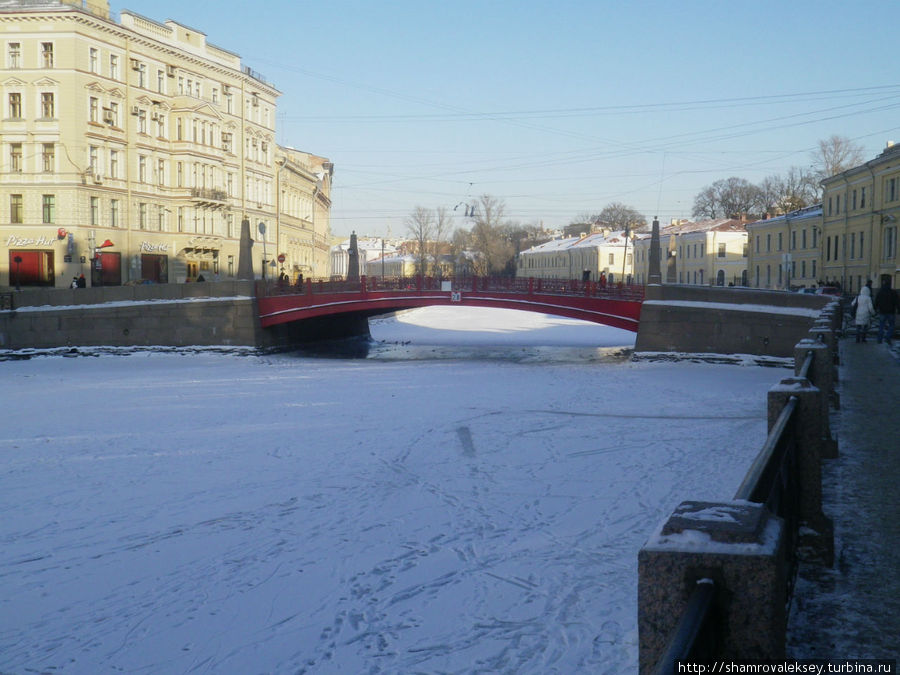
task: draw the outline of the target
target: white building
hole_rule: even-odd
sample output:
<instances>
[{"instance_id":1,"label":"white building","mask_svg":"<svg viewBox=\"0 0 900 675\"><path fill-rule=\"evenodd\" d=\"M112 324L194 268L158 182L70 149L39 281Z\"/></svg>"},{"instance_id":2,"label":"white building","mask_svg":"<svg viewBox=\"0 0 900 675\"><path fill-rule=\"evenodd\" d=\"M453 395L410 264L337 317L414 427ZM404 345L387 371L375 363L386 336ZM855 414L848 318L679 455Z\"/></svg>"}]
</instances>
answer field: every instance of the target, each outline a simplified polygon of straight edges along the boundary
<instances>
[{"instance_id":1,"label":"white building","mask_svg":"<svg viewBox=\"0 0 900 675\"><path fill-rule=\"evenodd\" d=\"M633 272L633 258L630 239L627 239L624 232L614 232L605 230L580 237L557 239L533 247L520 253L517 262L517 277L534 278L576 279L599 281L602 275L610 284L623 280L630 280Z\"/></svg>"}]
</instances>

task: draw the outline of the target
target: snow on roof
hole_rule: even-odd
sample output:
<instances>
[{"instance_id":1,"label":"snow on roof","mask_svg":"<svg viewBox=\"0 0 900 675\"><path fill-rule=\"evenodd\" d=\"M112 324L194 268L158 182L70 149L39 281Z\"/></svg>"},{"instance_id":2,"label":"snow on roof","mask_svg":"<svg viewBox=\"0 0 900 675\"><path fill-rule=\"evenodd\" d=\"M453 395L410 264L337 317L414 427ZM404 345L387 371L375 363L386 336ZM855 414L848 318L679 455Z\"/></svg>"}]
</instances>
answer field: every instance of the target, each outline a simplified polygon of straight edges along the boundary
<instances>
[{"instance_id":1,"label":"snow on roof","mask_svg":"<svg viewBox=\"0 0 900 675\"><path fill-rule=\"evenodd\" d=\"M588 247L611 246L624 245L625 241L625 233L620 231L618 232L600 232L592 233L579 237L571 237L560 239L555 239L533 247L522 252L524 254L542 253Z\"/></svg>"},{"instance_id":2,"label":"snow on roof","mask_svg":"<svg viewBox=\"0 0 900 675\"><path fill-rule=\"evenodd\" d=\"M761 226L766 226L774 224L778 224L787 221L793 221L818 218L822 217L823 213L822 204L817 204L812 206L803 208L771 218L756 221L748 224L748 227Z\"/></svg>"}]
</instances>

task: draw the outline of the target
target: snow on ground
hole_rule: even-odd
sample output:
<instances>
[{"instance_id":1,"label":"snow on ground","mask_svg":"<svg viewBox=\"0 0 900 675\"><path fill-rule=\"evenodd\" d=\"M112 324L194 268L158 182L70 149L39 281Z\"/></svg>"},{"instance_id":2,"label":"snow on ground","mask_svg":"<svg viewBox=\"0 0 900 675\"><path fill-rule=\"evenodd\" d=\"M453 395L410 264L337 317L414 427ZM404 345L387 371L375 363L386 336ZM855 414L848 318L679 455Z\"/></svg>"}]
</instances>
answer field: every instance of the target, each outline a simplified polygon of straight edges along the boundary
<instances>
[{"instance_id":1,"label":"snow on ground","mask_svg":"<svg viewBox=\"0 0 900 675\"><path fill-rule=\"evenodd\" d=\"M415 360L337 360L276 356L136 353L128 356L46 357L0 363L4 420L0 434L0 672L101 673L616 673L637 671L636 553L660 521L683 499L730 499L765 437L765 391L785 373L779 369L688 363L619 362L519 363L490 358ZM507 344L629 345L632 334L540 315L445 308L424 310L374 322L375 339L423 343L459 340L469 346Z\"/></svg>"}]
</instances>

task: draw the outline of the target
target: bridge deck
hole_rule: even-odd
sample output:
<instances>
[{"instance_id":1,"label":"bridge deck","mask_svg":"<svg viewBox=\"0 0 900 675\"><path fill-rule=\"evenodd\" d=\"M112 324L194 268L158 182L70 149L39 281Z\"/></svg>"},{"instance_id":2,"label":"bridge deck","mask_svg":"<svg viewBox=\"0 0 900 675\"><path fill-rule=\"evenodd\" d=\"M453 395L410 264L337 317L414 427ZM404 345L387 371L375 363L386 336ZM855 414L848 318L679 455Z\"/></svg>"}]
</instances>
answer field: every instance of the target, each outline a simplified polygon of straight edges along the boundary
<instances>
[{"instance_id":1,"label":"bridge deck","mask_svg":"<svg viewBox=\"0 0 900 675\"><path fill-rule=\"evenodd\" d=\"M301 285L288 285L272 282L259 284L257 292L261 325L265 328L280 324L323 316L348 313L373 315L417 307L439 305L464 305L508 308L558 315L600 323L637 332L644 292L643 286L608 286L588 281L474 277L445 280L426 278L363 278L358 281L336 281L308 280Z\"/></svg>"}]
</instances>

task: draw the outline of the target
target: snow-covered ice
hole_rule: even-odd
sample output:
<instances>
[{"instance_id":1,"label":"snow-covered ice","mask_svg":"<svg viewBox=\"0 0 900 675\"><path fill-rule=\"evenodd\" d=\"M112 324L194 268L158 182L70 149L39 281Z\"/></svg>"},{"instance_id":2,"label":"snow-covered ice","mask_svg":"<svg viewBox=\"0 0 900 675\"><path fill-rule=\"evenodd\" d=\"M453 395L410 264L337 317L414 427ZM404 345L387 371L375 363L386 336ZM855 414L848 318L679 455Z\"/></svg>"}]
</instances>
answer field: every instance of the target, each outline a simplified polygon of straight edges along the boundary
<instances>
[{"instance_id":1,"label":"snow-covered ice","mask_svg":"<svg viewBox=\"0 0 900 675\"><path fill-rule=\"evenodd\" d=\"M85 673L613 673L637 671L636 552L681 500L729 500L762 444L766 429L765 391L786 372L779 369L696 363L609 361L519 362L490 357L502 346L630 347L631 333L559 318L492 310L433 308L373 322L374 338L390 343L463 345L469 358L344 360L209 353L37 358L0 362L3 379L0 436L0 673Z\"/></svg>"}]
</instances>

